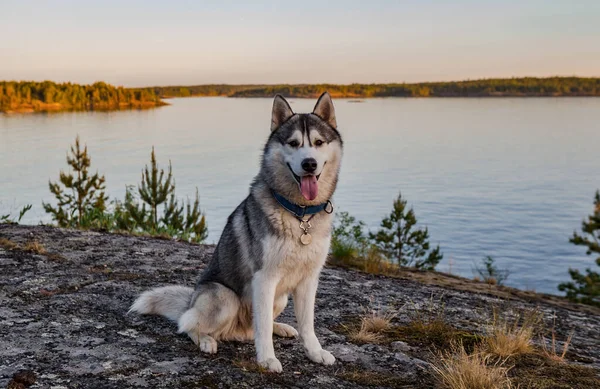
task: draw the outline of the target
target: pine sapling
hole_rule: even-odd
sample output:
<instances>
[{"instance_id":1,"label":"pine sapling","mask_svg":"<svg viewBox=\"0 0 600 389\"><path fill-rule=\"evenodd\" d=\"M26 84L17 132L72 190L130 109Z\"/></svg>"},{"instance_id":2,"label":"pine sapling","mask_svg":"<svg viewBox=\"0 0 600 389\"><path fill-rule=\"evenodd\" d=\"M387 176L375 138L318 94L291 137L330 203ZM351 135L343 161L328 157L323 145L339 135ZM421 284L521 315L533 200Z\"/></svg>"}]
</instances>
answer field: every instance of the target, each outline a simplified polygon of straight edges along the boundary
<instances>
[{"instance_id":1,"label":"pine sapling","mask_svg":"<svg viewBox=\"0 0 600 389\"><path fill-rule=\"evenodd\" d=\"M558 286L559 290L564 291L569 299L587 304L600 306L600 273L587 268L585 275L576 269L568 269L572 280L571 282L562 283ZM589 215L587 220L582 221L582 234L574 233L570 240L571 243L587 247L586 255L598 255L594 262L600 267L600 190L595 193L593 214Z\"/></svg>"},{"instance_id":2,"label":"pine sapling","mask_svg":"<svg viewBox=\"0 0 600 389\"><path fill-rule=\"evenodd\" d=\"M433 270L443 257L440 251L439 246L430 251L429 234L427 228L421 229L416 227L417 221L413 208L407 209L407 201L403 199L400 193L398 197L393 204L393 209L389 216L382 220L380 230L375 233L370 233L369 237L383 254L390 259L395 259L398 265L403 266L414 266L419 269L428 270Z\"/></svg>"},{"instance_id":3,"label":"pine sapling","mask_svg":"<svg viewBox=\"0 0 600 389\"><path fill-rule=\"evenodd\" d=\"M87 146L81 147L79 136L76 136L75 145L70 147L70 155L67 153L67 162L73 171L68 173L60 171L59 182L49 182L49 189L58 202L56 208L47 203L42 203L45 211L51 214L53 219L60 227L81 227L86 214L92 212L102 214L105 210L108 197L104 194L105 186L105 178L97 173L90 175L89 171L91 164L91 159L88 153Z\"/></svg>"}]
</instances>

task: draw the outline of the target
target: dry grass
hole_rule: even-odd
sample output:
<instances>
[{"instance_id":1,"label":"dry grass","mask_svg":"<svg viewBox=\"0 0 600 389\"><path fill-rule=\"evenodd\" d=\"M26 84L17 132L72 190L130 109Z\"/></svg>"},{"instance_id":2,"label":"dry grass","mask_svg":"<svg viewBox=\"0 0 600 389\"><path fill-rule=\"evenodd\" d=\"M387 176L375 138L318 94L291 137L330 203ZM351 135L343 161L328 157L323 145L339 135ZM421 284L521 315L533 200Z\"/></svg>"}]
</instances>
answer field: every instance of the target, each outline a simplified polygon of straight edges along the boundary
<instances>
[{"instance_id":1,"label":"dry grass","mask_svg":"<svg viewBox=\"0 0 600 389\"><path fill-rule=\"evenodd\" d=\"M381 333L376 333L369 331L364 322L361 322L361 325L359 329L350 329L348 333L349 340L355 343L364 344L378 343L382 341L384 337Z\"/></svg>"},{"instance_id":2,"label":"dry grass","mask_svg":"<svg viewBox=\"0 0 600 389\"><path fill-rule=\"evenodd\" d=\"M18 244L8 239L4 238L0 238L0 247L1 247L7 250L13 250L17 248L18 248Z\"/></svg>"},{"instance_id":3,"label":"dry grass","mask_svg":"<svg viewBox=\"0 0 600 389\"><path fill-rule=\"evenodd\" d=\"M36 240L29 241L25 245L21 246L15 242L5 238L0 238L0 246L6 250L18 250L23 252L42 255L46 256L49 260L57 262L64 262L66 259L62 256L60 254L48 252L43 245Z\"/></svg>"},{"instance_id":4,"label":"dry grass","mask_svg":"<svg viewBox=\"0 0 600 389\"><path fill-rule=\"evenodd\" d=\"M533 352L533 345L532 340L535 332L541 320L541 316L539 311L532 311L521 314L512 319L501 317L497 310L494 310L493 316L494 318L492 323L490 332L485 339L485 348L488 353L502 358L529 353Z\"/></svg>"},{"instance_id":5,"label":"dry grass","mask_svg":"<svg viewBox=\"0 0 600 389\"><path fill-rule=\"evenodd\" d=\"M353 252L351 247L341 246L336 249L338 251L329 257L328 263L334 266L349 269L355 269L370 274L383 275L392 277L397 276L401 269L398 265L389 261L374 248L369 249L364 257L358 256Z\"/></svg>"},{"instance_id":6,"label":"dry grass","mask_svg":"<svg viewBox=\"0 0 600 389\"><path fill-rule=\"evenodd\" d=\"M384 313L379 310L371 310L371 312L361 317L360 322L360 327L356 328L350 328L348 332L348 336L350 340L356 343L380 343L384 338L383 332L390 329L392 319L398 314L394 312L390 312Z\"/></svg>"},{"instance_id":7,"label":"dry grass","mask_svg":"<svg viewBox=\"0 0 600 389\"><path fill-rule=\"evenodd\" d=\"M372 274L391 275L396 275L399 271L399 266L389 261L383 256L379 253L377 249L371 248L368 252L366 256L362 265L362 271Z\"/></svg>"},{"instance_id":8,"label":"dry grass","mask_svg":"<svg viewBox=\"0 0 600 389\"><path fill-rule=\"evenodd\" d=\"M47 252L43 245L37 241L33 240L28 242L23 246L22 250L31 253L45 255Z\"/></svg>"},{"instance_id":9,"label":"dry grass","mask_svg":"<svg viewBox=\"0 0 600 389\"><path fill-rule=\"evenodd\" d=\"M380 332L386 330L390 328L392 319L396 317L398 313L390 311L386 313L379 310L372 310L370 314L362 317L361 322L364 324L368 331L375 332Z\"/></svg>"},{"instance_id":10,"label":"dry grass","mask_svg":"<svg viewBox=\"0 0 600 389\"><path fill-rule=\"evenodd\" d=\"M573 334L574 333L570 333L567 338L562 344L562 351L559 351L557 345L558 343L555 328L555 322L551 331L551 337L550 346L548 346L546 341L544 337L540 335L541 352L544 356L553 361L561 363L565 363L565 358L572 340Z\"/></svg>"},{"instance_id":11,"label":"dry grass","mask_svg":"<svg viewBox=\"0 0 600 389\"><path fill-rule=\"evenodd\" d=\"M507 374L511 367L505 367L505 361L501 360L494 361L491 355L477 351L471 354L468 353L462 345L454 345L452 349L448 352L440 354L439 359L432 367L440 384L443 388L454 389L507 389L512 387L511 382Z\"/></svg>"}]
</instances>

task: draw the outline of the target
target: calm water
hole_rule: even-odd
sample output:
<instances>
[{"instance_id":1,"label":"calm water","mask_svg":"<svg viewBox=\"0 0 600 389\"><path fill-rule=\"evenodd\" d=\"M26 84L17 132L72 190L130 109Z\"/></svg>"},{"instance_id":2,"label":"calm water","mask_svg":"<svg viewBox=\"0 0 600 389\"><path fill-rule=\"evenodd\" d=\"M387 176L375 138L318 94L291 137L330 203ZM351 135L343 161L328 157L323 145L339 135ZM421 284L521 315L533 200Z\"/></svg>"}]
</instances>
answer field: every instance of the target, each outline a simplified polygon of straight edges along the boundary
<instances>
[{"instance_id":1,"label":"calm water","mask_svg":"<svg viewBox=\"0 0 600 389\"><path fill-rule=\"evenodd\" d=\"M345 157L336 202L339 209L348 211L374 228L391 208L392 200L400 190L414 207L420 223L429 227L432 243L440 244L445 257L438 269L472 277L472 265L486 255L494 256L500 266L512 271L507 284L557 294L556 284L568 279L567 268L593 266L592 260L579 248L568 243L568 238L591 211L594 191L600 187L600 99L587 98L537 99L403 99L389 98L368 100L359 104L343 100L335 100L339 125L345 140ZM151 147L155 144L159 163L172 161L178 196L192 196L197 186L209 225L209 242L216 241L228 215L247 194L249 184L257 171L261 149L269 131L271 99L190 98L170 100L171 106L149 111L97 112L0 116L0 214L15 210L27 203L35 204L24 222L33 224L49 220L43 212L41 201L52 201L47 186L48 179L56 179L61 168L66 168L65 153L77 134L88 144L94 168L106 175L108 194L123 198L125 185L139 182L141 169L148 161ZM311 110L314 100L292 100L293 109L300 111Z\"/></svg>"}]
</instances>

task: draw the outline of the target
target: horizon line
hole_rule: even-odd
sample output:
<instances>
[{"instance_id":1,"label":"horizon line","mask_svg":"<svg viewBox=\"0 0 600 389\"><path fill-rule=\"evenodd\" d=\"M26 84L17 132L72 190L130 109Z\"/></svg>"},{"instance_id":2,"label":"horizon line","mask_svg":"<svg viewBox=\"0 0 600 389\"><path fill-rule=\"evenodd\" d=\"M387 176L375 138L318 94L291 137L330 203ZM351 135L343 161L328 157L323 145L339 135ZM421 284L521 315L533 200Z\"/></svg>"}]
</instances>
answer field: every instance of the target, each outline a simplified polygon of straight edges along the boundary
<instances>
[{"instance_id":1,"label":"horizon line","mask_svg":"<svg viewBox=\"0 0 600 389\"><path fill-rule=\"evenodd\" d=\"M270 86L293 85L297 86L318 85L337 85L341 86L362 85L388 85L392 84L405 85L427 84L440 83L454 83L493 80L501 80L524 79L528 78L535 79L567 78L590 79L600 79L600 75L596 76L580 76L574 75L526 76L496 77L469 78L457 80L456 79L443 81L439 80L433 81L400 82L396 81L386 82L356 82L346 83L324 82L306 82L298 83L280 82L254 83L237 83L217 82L205 83L173 84L158 84L146 86L133 86L119 85L103 80L97 80L91 83L80 83L73 81L54 81L49 79L37 80L33 79L7 80L0 80L0 82L33 82L37 83L50 82L57 84L66 84L91 85L102 82L117 87L121 87L129 89L157 88L172 87L203 86L219 85L236 86Z\"/></svg>"}]
</instances>

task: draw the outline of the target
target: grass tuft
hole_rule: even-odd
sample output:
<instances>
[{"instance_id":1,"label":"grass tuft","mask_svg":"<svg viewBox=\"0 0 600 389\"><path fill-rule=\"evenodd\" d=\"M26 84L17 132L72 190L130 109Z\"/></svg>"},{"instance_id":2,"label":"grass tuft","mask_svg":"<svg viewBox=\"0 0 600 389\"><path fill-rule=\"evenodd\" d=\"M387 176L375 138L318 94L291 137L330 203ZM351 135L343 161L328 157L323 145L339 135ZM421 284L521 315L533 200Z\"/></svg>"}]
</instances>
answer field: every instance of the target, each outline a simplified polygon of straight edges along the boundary
<instances>
[{"instance_id":1,"label":"grass tuft","mask_svg":"<svg viewBox=\"0 0 600 389\"><path fill-rule=\"evenodd\" d=\"M507 389L512 387L511 382L507 375L510 368L505 366L505 361L501 360L493 361L491 355L479 351L469 354L465 349L462 344L458 345L454 345L451 350L439 355L439 360L432 365L435 374L441 387L449 389Z\"/></svg>"},{"instance_id":2,"label":"grass tuft","mask_svg":"<svg viewBox=\"0 0 600 389\"><path fill-rule=\"evenodd\" d=\"M8 239L4 238L0 238L0 247L4 248L6 250L13 250L18 248L18 244Z\"/></svg>"},{"instance_id":3,"label":"grass tuft","mask_svg":"<svg viewBox=\"0 0 600 389\"><path fill-rule=\"evenodd\" d=\"M376 333L369 331L362 321L360 329L349 329L348 336L350 340L355 343L364 344L369 344L380 343L384 338L381 333Z\"/></svg>"},{"instance_id":4,"label":"grass tuft","mask_svg":"<svg viewBox=\"0 0 600 389\"><path fill-rule=\"evenodd\" d=\"M562 344L562 351L559 351L557 345L558 343L555 328L555 322L551 331L551 337L550 346L548 346L545 338L540 335L541 353L549 359L555 362L562 363L566 363L565 358L572 340L573 334L574 333L570 333L567 338Z\"/></svg>"},{"instance_id":5,"label":"grass tuft","mask_svg":"<svg viewBox=\"0 0 600 389\"><path fill-rule=\"evenodd\" d=\"M366 314L360 318L360 326L356 326L347 327L348 338L355 343L379 343L383 341L385 337L383 333L390 329L392 320L398 314L395 312L389 312L385 313L379 310L373 309L371 312Z\"/></svg>"},{"instance_id":6,"label":"grass tuft","mask_svg":"<svg viewBox=\"0 0 600 389\"><path fill-rule=\"evenodd\" d=\"M384 338L383 332L390 329L392 319L396 316L395 312L382 313L381 311L376 310L372 310L370 314L367 314L361 317L359 327L353 327L348 329L348 336L350 340L356 343L380 343Z\"/></svg>"},{"instance_id":7,"label":"grass tuft","mask_svg":"<svg viewBox=\"0 0 600 389\"><path fill-rule=\"evenodd\" d=\"M43 255L47 253L47 252L43 245L36 240L35 240L27 242L23 247L22 250L26 252Z\"/></svg>"},{"instance_id":8,"label":"grass tuft","mask_svg":"<svg viewBox=\"0 0 600 389\"><path fill-rule=\"evenodd\" d=\"M527 354L533 352L533 338L535 331L541 320L541 316L539 311L533 311L518 315L513 319L500 317L498 311L494 310L493 316L494 318L492 323L490 332L485 339L485 347L487 352L495 356L504 358L516 355Z\"/></svg>"}]
</instances>

